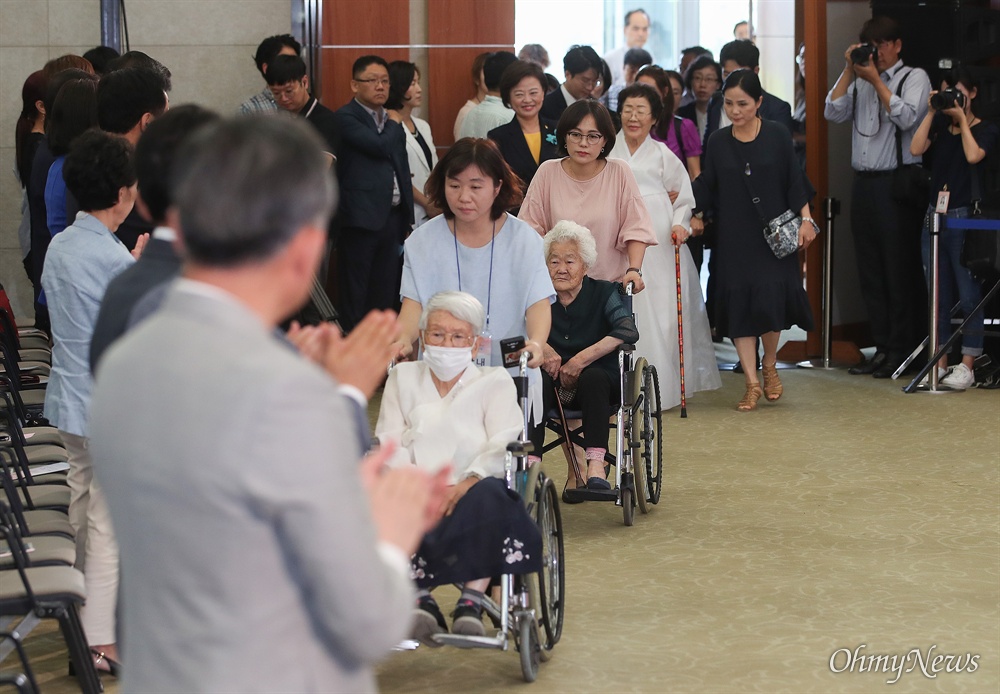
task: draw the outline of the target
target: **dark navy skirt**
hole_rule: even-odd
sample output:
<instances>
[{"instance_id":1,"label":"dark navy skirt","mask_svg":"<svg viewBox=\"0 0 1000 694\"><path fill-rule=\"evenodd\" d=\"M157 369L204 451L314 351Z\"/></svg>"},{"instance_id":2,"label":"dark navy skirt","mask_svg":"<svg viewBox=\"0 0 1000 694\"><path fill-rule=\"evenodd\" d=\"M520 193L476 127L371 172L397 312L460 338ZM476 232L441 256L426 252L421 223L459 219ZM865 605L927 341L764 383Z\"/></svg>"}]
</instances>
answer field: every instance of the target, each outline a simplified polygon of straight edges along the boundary
<instances>
[{"instance_id":1,"label":"dark navy skirt","mask_svg":"<svg viewBox=\"0 0 1000 694\"><path fill-rule=\"evenodd\" d=\"M502 479L485 478L473 485L457 504L452 514L443 518L436 527L426 534L411 562L413 580L420 589L440 585L498 576L505 573L524 574L536 572L541 568L541 535L537 525L526 510L519 495L508 488Z\"/></svg>"}]
</instances>

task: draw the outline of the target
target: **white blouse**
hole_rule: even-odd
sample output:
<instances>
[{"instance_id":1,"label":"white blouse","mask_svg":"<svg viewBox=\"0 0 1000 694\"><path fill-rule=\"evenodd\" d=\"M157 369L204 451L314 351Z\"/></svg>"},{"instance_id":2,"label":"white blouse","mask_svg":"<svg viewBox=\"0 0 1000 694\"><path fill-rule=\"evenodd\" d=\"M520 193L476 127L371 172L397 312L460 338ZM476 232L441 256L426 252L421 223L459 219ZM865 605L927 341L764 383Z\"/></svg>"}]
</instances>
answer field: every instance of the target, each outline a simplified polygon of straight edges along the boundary
<instances>
[{"instance_id":1,"label":"white blouse","mask_svg":"<svg viewBox=\"0 0 1000 694\"><path fill-rule=\"evenodd\" d=\"M479 368L471 363L449 393L441 398L432 379L430 370L424 362L406 362L393 367L385 386L375 433L381 442L396 441L399 447L388 463L392 467L412 465L432 473L449 463L452 467L451 483L455 484L471 474L481 477L503 477L506 445L520 436L523 421L513 380L503 368Z\"/></svg>"}]
</instances>

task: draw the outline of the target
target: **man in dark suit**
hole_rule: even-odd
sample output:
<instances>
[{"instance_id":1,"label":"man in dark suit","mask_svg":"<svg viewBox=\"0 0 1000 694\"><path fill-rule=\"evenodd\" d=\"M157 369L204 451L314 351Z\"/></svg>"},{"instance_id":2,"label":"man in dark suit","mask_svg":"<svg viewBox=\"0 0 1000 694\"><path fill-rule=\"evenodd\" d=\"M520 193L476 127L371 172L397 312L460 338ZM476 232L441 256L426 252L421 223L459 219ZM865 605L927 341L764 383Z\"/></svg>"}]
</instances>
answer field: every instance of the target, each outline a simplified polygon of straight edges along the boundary
<instances>
[{"instance_id":1,"label":"man in dark suit","mask_svg":"<svg viewBox=\"0 0 1000 694\"><path fill-rule=\"evenodd\" d=\"M337 171L342 193L341 214L342 231L338 240L338 270L340 283L341 323L348 332L372 309L397 308L402 268L402 244L413 220L412 188L403 127L388 117L384 107L389 91L388 65L381 57L369 55L360 57L353 65L351 87L356 98L335 112L335 122L341 138L341 150L337 155Z\"/></svg>"},{"instance_id":2,"label":"man in dark suit","mask_svg":"<svg viewBox=\"0 0 1000 694\"><path fill-rule=\"evenodd\" d=\"M172 204L169 184L174 155L186 137L201 126L218 119L217 114L195 105L184 105L168 112L149 125L137 144L135 158L139 195L135 205L156 226L139 260L111 281L102 301L91 342L90 355L90 369L93 374L105 350L136 323L133 315L135 306L156 288L175 278L180 273L181 259L174 246L177 232L167 221L167 212Z\"/></svg>"},{"instance_id":3,"label":"man in dark suit","mask_svg":"<svg viewBox=\"0 0 1000 694\"><path fill-rule=\"evenodd\" d=\"M541 116L557 122L567 107L578 100L590 98L602 71L601 58L591 46L573 46L566 54L563 61L565 80L559 88L546 95L541 112Z\"/></svg>"},{"instance_id":4,"label":"man in dark suit","mask_svg":"<svg viewBox=\"0 0 1000 694\"><path fill-rule=\"evenodd\" d=\"M750 69L759 74L759 50L750 40L735 40L724 45L720 53L723 81L733 72L740 69ZM789 103L765 91L759 113L761 118L780 123L791 131L794 125L791 115L791 108ZM720 90L712 99L708 108L707 124L704 141L706 144L711 134L720 128L729 126L730 122L723 109L723 94Z\"/></svg>"}]
</instances>

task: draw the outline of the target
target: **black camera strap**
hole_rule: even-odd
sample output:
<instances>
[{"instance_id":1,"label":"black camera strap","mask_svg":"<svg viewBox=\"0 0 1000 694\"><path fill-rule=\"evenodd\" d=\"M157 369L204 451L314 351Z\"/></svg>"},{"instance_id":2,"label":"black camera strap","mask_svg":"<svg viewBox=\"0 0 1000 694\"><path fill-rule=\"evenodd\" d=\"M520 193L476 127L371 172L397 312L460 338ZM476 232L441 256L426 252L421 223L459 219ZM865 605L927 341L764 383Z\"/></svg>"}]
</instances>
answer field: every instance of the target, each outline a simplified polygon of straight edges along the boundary
<instances>
[{"instance_id":1,"label":"black camera strap","mask_svg":"<svg viewBox=\"0 0 1000 694\"><path fill-rule=\"evenodd\" d=\"M974 164L970 164L970 177L972 212L972 217L980 216L981 212L980 206L982 199L979 175L979 163Z\"/></svg>"},{"instance_id":2,"label":"black camera strap","mask_svg":"<svg viewBox=\"0 0 1000 694\"><path fill-rule=\"evenodd\" d=\"M895 130L895 148L897 163L896 168L900 168L904 165L902 155L902 133L898 125L893 123ZM912 67L902 78L895 92L896 96L902 98L902 89L907 79L913 71Z\"/></svg>"},{"instance_id":3,"label":"black camera strap","mask_svg":"<svg viewBox=\"0 0 1000 694\"><path fill-rule=\"evenodd\" d=\"M745 162L742 178L759 217L765 229L770 221L765 214L761 203L761 199L757 194L751 181L751 167L750 163L741 157L737 148L735 135L731 133L732 137L729 141L730 147L737 164L737 169L741 165L741 161Z\"/></svg>"}]
</instances>

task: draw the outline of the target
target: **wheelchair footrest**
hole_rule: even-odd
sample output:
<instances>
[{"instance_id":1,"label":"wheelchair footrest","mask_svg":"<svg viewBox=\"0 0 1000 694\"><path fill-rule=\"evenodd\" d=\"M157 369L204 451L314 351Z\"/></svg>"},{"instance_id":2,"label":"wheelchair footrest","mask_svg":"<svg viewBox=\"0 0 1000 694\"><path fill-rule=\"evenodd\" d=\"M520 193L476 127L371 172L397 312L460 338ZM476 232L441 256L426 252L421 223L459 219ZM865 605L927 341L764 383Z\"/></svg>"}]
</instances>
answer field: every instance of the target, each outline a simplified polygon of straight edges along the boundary
<instances>
[{"instance_id":1,"label":"wheelchair footrest","mask_svg":"<svg viewBox=\"0 0 1000 694\"><path fill-rule=\"evenodd\" d=\"M614 489L606 490L594 490L582 487L575 489L566 488L564 492L568 500L572 502L587 501L601 501L616 502L619 496L618 491Z\"/></svg>"},{"instance_id":2,"label":"wheelchair footrest","mask_svg":"<svg viewBox=\"0 0 1000 694\"><path fill-rule=\"evenodd\" d=\"M434 641L442 645L446 645L466 649L498 649L502 650L506 648L507 636L498 631L495 637L478 636L469 636L447 633L436 634L432 637Z\"/></svg>"}]
</instances>

